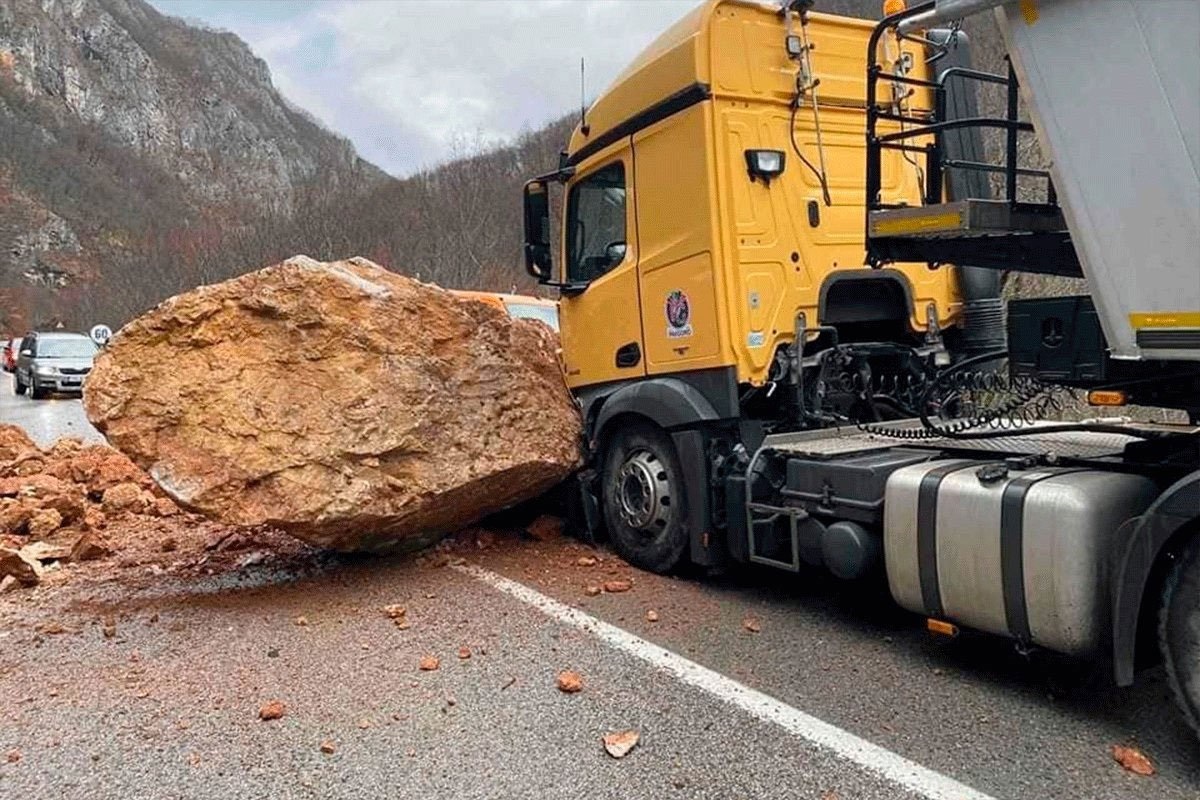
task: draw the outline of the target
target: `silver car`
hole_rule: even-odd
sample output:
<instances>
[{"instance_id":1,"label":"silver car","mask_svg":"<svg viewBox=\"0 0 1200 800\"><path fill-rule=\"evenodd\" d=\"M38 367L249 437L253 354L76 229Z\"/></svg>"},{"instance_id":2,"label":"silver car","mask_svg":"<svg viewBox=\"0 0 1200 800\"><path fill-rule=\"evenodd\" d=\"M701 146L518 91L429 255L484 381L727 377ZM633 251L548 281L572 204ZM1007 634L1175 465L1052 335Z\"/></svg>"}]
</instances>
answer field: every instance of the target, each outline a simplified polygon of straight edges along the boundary
<instances>
[{"instance_id":1,"label":"silver car","mask_svg":"<svg viewBox=\"0 0 1200 800\"><path fill-rule=\"evenodd\" d=\"M82 392L84 380L92 367L97 348L91 339L83 334L51 332L31 332L22 339L17 356L14 378L14 392L20 396L28 390L31 399L40 399L53 392L76 393Z\"/></svg>"}]
</instances>

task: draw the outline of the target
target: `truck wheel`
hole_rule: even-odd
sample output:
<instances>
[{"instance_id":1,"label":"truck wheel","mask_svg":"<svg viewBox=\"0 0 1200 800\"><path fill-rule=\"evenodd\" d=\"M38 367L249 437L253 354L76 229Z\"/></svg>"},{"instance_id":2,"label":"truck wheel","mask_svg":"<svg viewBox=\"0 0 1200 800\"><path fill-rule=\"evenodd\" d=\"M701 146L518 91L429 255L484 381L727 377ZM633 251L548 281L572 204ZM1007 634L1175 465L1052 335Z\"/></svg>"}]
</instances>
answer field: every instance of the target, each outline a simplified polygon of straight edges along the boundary
<instances>
[{"instance_id":1,"label":"truck wheel","mask_svg":"<svg viewBox=\"0 0 1200 800\"><path fill-rule=\"evenodd\" d=\"M1200 736L1200 533L1183 550L1169 572L1165 583L1159 619L1158 638L1167 676L1178 704L1186 720L1195 732Z\"/></svg>"},{"instance_id":2,"label":"truck wheel","mask_svg":"<svg viewBox=\"0 0 1200 800\"><path fill-rule=\"evenodd\" d=\"M31 377L29 387L28 385L29 397L33 400L38 400L42 399L46 396L46 392L38 387L36 383L36 379Z\"/></svg>"},{"instance_id":3,"label":"truck wheel","mask_svg":"<svg viewBox=\"0 0 1200 800\"><path fill-rule=\"evenodd\" d=\"M649 425L629 425L619 430L607 448L604 462L602 486L605 525L615 550L627 561L641 568L658 573L669 572L680 564L689 541L685 526L685 503L682 474L674 448L666 433Z\"/></svg>"},{"instance_id":4,"label":"truck wheel","mask_svg":"<svg viewBox=\"0 0 1200 800\"><path fill-rule=\"evenodd\" d=\"M14 373L13 386L15 395L24 395L26 390L26 385L22 383L18 374Z\"/></svg>"}]
</instances>

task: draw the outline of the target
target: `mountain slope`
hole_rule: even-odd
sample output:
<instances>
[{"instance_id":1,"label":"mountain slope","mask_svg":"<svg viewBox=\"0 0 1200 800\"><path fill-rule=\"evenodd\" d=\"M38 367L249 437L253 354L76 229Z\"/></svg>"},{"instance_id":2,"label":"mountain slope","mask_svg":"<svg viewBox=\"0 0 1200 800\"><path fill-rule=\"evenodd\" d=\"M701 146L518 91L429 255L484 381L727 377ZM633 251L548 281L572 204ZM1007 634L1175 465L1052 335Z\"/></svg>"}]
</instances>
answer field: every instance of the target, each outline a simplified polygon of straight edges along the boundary
<instances>
[{"instance_id":1,"label":"mountain slope","mask_svg":"<svg viewBox=\"0 0 1200 800\"><path fill-rule=\"evenodd\" d=\"M335 192L365 189L387 180L380 171L357 156L351 145L287 103L273 87L267 67L236 35L198 28L161 14L141 0L0 0L0 202L0 293L24 298L25 315L57 315L52 309L144 248L146 240L174 232L178 240L193 240L204 232L264 216L290 213L307 186Z\"/></svg>"}]
</instances>

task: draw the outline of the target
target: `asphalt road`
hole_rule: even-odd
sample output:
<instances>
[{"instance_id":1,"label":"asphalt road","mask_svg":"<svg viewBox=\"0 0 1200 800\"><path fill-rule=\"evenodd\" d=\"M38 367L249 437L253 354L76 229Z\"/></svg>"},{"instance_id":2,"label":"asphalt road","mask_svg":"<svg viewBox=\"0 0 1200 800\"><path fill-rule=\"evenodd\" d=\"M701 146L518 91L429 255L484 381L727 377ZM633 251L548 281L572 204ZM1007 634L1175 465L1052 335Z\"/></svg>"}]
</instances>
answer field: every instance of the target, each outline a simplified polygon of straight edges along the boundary
<instances>
[{"instance_id":1,"label":"asphalt road","mask_svg":"<svg viewBox=\"0 0 1200 800\"><path fill-rule=\"evenodd\" d=\"M0 423L19 424L39 445L46 446L62 436L74 436L90 442L104 442L103 436L91 426L83 412L79 395L56 395L40 400L32 400L26 395L18 397L13 390L12 374L4 373L0 377Z\"/></svg>"},{"instance_id":2,"label":"asphalt road","mask_svg":"<svg viewBox=\"0 0 1200 800\"><path fill-rule=\"evenodd\" d=\"M0 595L0 798L355 798L372 797L541 798L983 798L1194 799L1200 795L1200 747L1175 716L1161 672L1151 672L1132 690L1113 689L1081 665L1021 656L994 637L932 638L882 596L824 580L753 571L717 580L667 578L641 573L569 539L542 543L502 536L495 546L463 553L464 562L438 568L412 558L339 559L319 554L191 578L127 569L128 579L86 580ZM1141 746L1158 768L1151 778L1126 773L1111 758L1112 744ZM619 762L603 752L600 736L624 728L640 731L640 745ZM631 591L589 597L582 589L615 578L632 578ZM584 691L568 695L555 689L555 674L566 668L582 675ZM256 712L270 698L287 704L282 720L261 722ZM395 602L406 606L410 627L401 631L380 609ZM417 669L426 654L441 658L436 672ZM116 620L114 639L101 633L106 616ZM589 554L603 559L586 567L577 560ZM75 400L52 406L77 411Z\"/></svg>"}]
</instances>

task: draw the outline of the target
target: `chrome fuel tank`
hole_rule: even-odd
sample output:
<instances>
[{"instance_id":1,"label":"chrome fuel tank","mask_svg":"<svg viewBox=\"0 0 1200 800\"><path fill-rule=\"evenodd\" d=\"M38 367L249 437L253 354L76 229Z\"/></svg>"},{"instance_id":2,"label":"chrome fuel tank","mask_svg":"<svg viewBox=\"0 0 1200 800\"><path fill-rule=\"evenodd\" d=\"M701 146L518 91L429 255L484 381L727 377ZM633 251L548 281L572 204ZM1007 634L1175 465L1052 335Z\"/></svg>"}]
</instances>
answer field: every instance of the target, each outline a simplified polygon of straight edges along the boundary
<instances>
[{"instance_id":1,"label":"chrome fuel tank","mask_svg":"<svg viewBox=\"0 0 1200 800\"><path fill-rule=\"evenodd\" d=\"M1110 611L1107 567L1116 531L1127 520L1144 512L1158 492L1154 482L1141 476L1082 469L1039 467L1027 470L1009 470L1001 463L943 459L902 468L891 475L885 489L884 550L890 590L895 600L908 610L1072 654L1093 653L1107 638Z\"/></svg>"}]
</instances>

